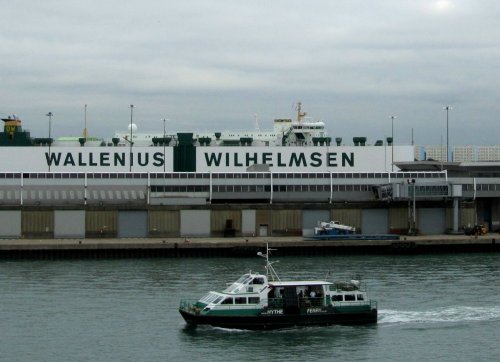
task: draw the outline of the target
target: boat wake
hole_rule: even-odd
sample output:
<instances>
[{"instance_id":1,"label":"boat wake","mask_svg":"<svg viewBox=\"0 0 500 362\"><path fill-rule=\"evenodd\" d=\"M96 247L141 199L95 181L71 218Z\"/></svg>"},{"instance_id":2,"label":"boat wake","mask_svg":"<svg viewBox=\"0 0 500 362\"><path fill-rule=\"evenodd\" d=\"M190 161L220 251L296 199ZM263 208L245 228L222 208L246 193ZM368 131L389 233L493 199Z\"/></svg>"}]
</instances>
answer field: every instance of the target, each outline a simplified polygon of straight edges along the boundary
<instances>
[{"instance_id":1,"label":"boat wake","mask_svg":"<svg viewBox=\"0 0 500 362\"><path fill-rule=\"evenodd\" d=\"M379 324L393 324L416 323L440 323L444 322L451 323L478 321L500 321L500 306L488 307L479 307L457 306L452 307L442 308L426 311L408 311L386 310L379 310Z\"/></svg>"}]
</instances>

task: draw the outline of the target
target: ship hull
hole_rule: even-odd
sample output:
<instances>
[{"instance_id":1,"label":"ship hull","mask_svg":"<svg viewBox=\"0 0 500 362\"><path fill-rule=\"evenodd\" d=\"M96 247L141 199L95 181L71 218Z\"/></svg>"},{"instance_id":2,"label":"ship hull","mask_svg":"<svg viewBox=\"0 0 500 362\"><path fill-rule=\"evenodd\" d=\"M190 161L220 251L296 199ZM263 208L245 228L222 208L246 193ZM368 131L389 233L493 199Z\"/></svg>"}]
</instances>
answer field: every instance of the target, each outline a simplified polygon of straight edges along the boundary
<instances>
[{"instance_id":1,"label":"ship hull","mask_svg":"<svg viewBox=\"0 0 500 362\"><path fill-rule=\"evenodd\" d=\"M268 330L294 327L340 325L369 324L373 324L377 323L377 309L354 312L335 312L333 308L328 313L307 314L256 315L255 316L235 315L203 315L190 312L180 309L180 313L190 327L194 327L201 325L208 325L216 327L236 329L259 330Z\"/></svg>"}]
</instances>

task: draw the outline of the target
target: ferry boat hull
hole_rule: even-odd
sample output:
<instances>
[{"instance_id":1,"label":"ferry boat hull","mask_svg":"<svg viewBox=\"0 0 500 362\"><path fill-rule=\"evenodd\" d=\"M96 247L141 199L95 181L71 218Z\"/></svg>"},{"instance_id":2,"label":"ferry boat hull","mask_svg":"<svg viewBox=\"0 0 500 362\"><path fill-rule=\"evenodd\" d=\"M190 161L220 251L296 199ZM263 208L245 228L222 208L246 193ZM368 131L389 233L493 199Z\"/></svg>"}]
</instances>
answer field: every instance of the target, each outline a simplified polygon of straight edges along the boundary
<instances>
[{"instance_id":1,"label":"ferry boat hull","mask_svg":"<svg viewBox=\"0 0 500 362\"><path fill-rule=\"evenodd\" d=\"M322 309L322 312L311 313L307 308L300 310L298 314L236 315L203 315L198 313L180 309L180 313L188 325L194 328L200 325L209 325L215 327L234 329L259 330L267 330L296 327L315 326L344 325L369 324L376 324L378 312L374 306L367 310L357 311L343 311L331 306Z\"/></svg>"}]
</instances>

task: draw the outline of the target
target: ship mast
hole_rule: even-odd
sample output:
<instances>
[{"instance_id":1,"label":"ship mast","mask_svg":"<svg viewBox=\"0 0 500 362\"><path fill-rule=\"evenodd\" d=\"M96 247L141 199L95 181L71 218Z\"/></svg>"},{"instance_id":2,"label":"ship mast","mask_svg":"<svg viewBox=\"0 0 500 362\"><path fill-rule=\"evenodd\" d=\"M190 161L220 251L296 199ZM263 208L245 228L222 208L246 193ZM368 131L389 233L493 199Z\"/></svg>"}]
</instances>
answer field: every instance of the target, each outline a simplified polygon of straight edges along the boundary
<instances>
[{"instance_id":1,"label":"ship mast","mask_svg":"<svg viewBox=\"0 0 500 362\"><path fill-rule=\"evenodd\" d=\"M279 261L271 262L270 263L269 258L271 251L275 251L277 249L273 249L269 248L269 244L267 242L266 244L266 254L262 254L262 252L258 252L257 255L263 257L266 261L265 270L266 268L266 274L267 278L272 280L273 281L280 281L280 279L272 265L274 263Z\"/></svg>"},{"instance_id":2,"label":"ship mast","mask_svg":"<svg viewBox=\"0 0 500 362\"><path fill-rule=\"evenodd\" d=\"M302 122L302 120L307 114L306 112L302 112L301 106L301 102L298 102L297 105L297 121L298 123Z\"/></svg>"},{"instance_id":3,"label":"ship mast","mask_svg":"<svg viewBox=\"0 0 500 362\"><path fill-rule=\"evenodd\" d=\"M260 128L258 118L258 116L255 112L254 116L255 124L256 131L260 132Z\"/></svg>"}]
</instances>

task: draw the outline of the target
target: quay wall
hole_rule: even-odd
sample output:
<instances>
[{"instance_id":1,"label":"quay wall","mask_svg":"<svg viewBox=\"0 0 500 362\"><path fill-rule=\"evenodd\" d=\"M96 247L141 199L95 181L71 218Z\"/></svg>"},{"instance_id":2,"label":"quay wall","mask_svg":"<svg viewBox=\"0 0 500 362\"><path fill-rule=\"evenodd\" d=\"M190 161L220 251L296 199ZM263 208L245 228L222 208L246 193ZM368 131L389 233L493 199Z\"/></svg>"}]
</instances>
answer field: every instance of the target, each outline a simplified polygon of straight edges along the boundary
<instances>
[{"instance_id":1,"label":"quay wall","mask_svg":"<svg viewBox=\"0 0 500 362\"><path fill-rule=\"evenodd\" d=\"M271 247L277 249L273 256L305 256L328 255L369 254L387 254L396 255L434 253L464 253L479 252L483 253L500 252L499 233L479 236L451 235L435 235L431 237L414 236L402 237L399 241L391 240L306 240L301 237L203 238L105 239L8 239L0 240L0 259L47 259L70 258L128 258L151 257L255 257L256 253L260 251L264 252L266 243Z\"/></svg>"}]
</instances>

